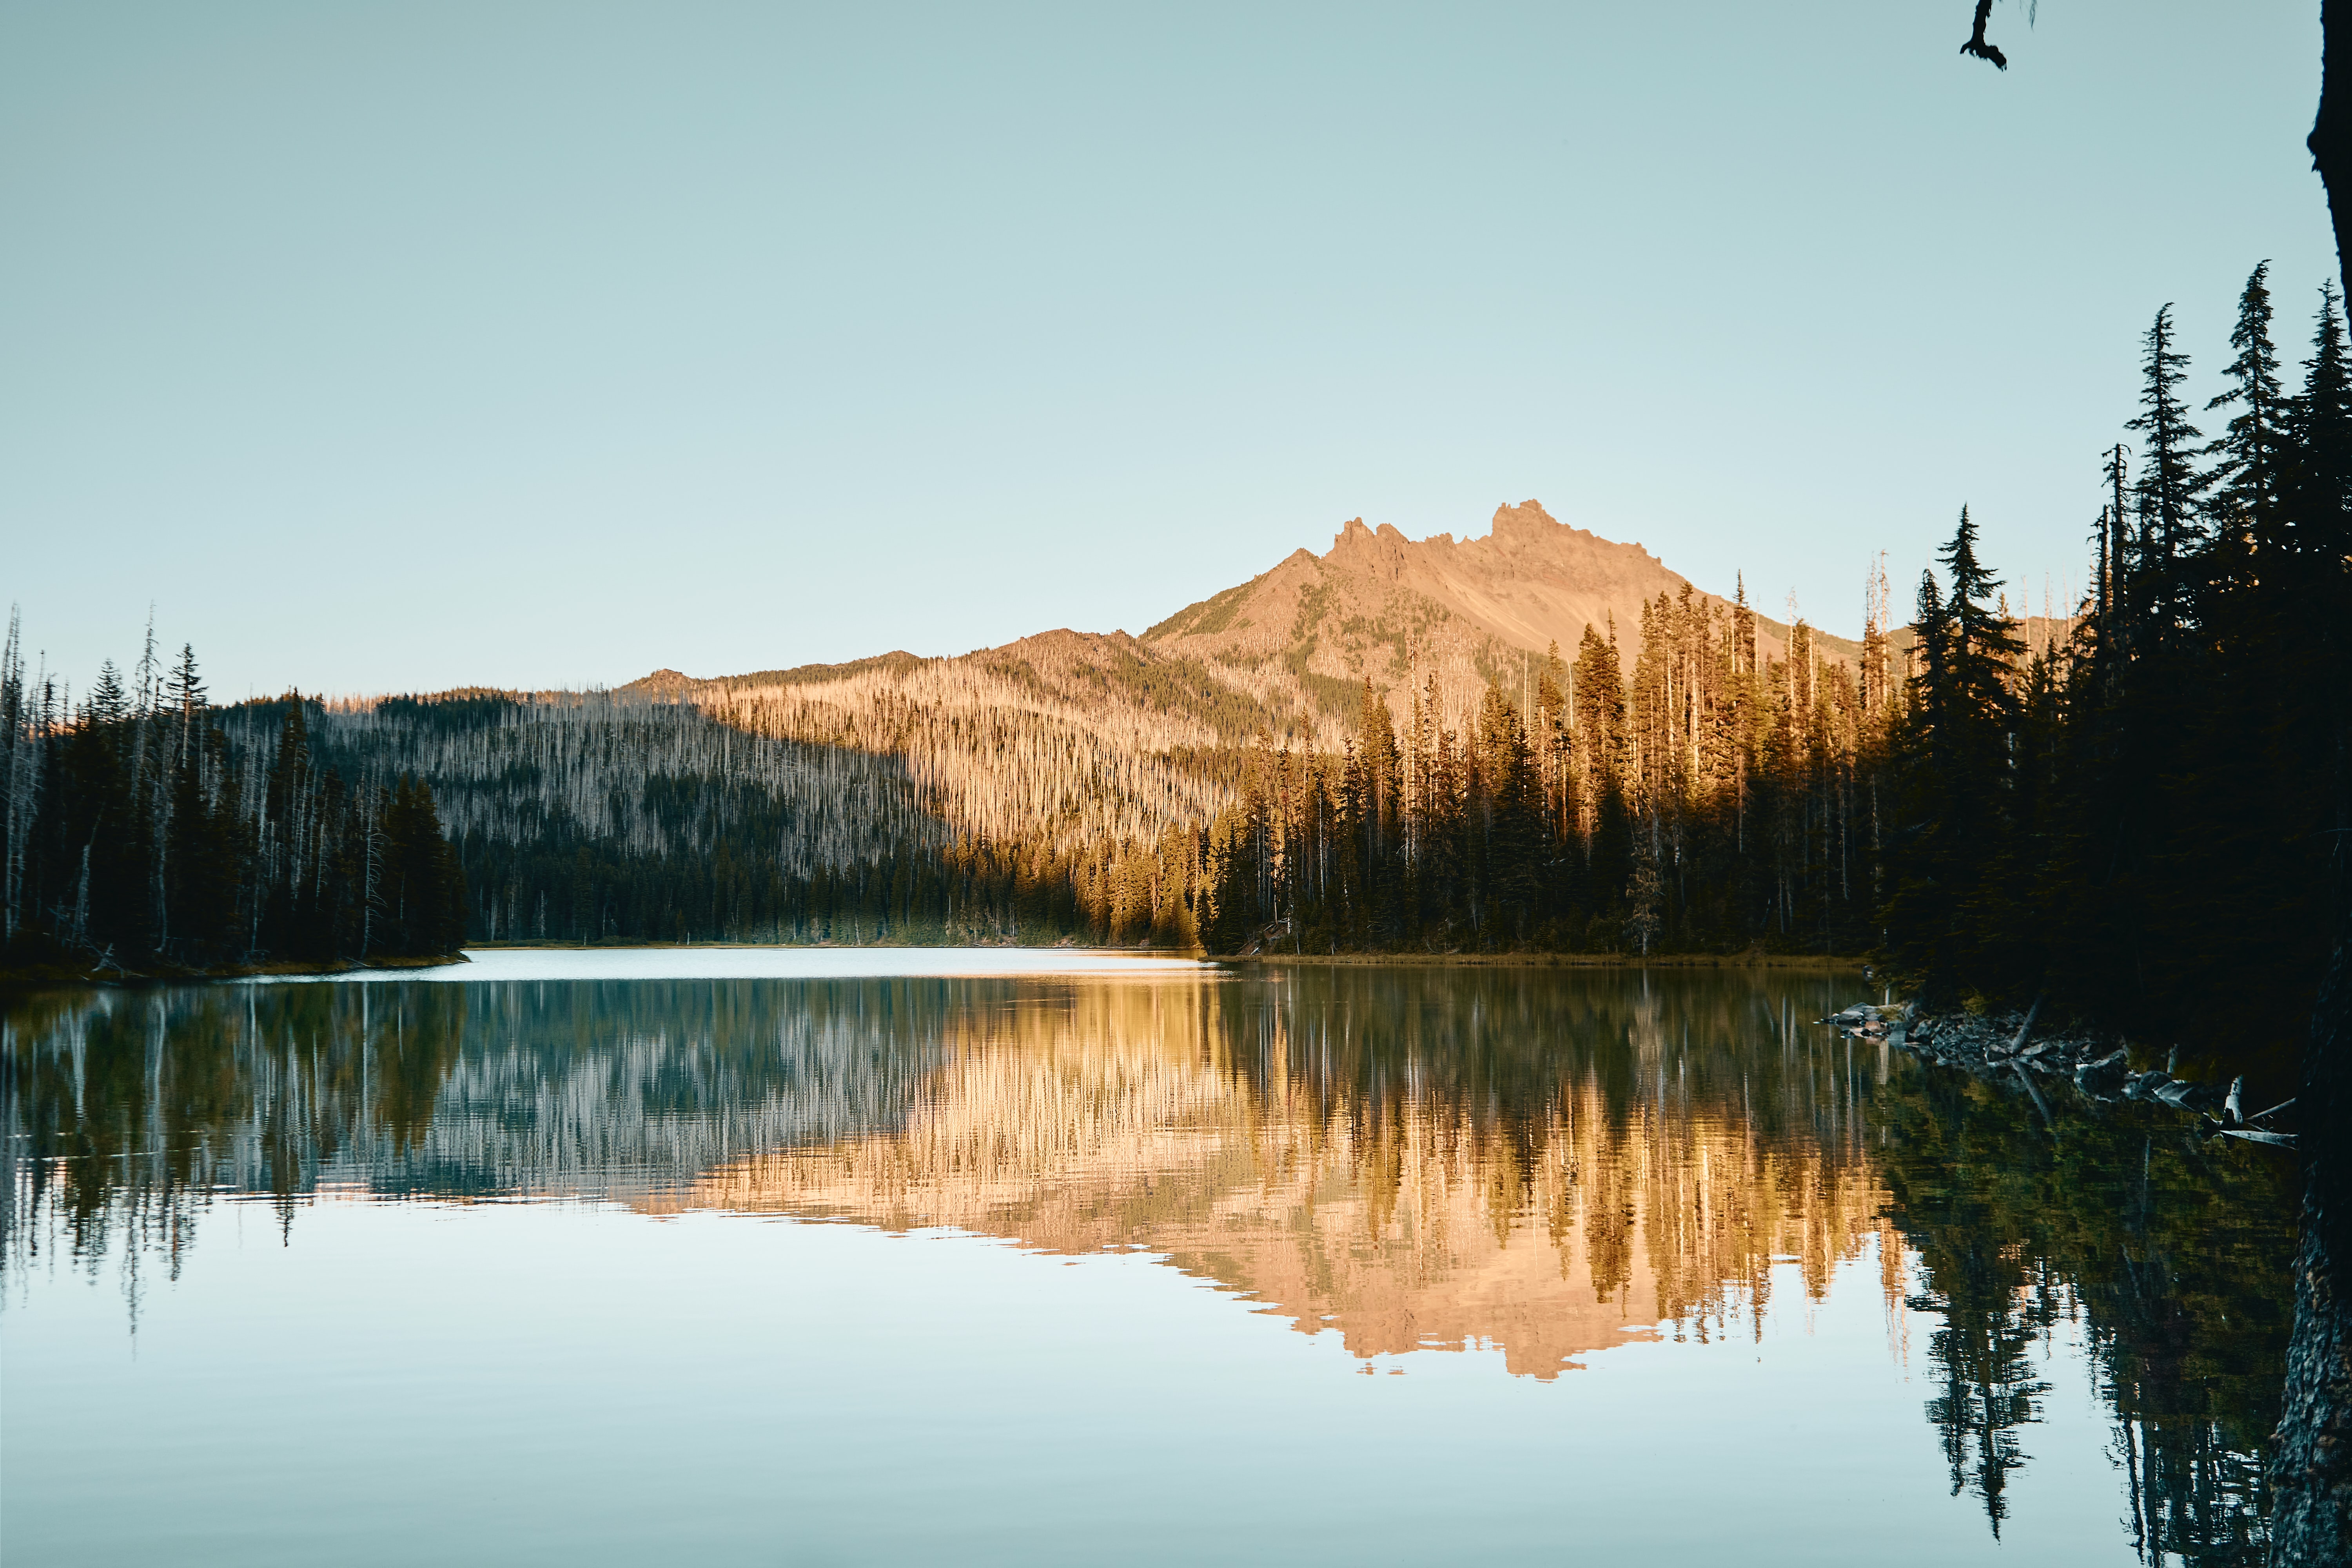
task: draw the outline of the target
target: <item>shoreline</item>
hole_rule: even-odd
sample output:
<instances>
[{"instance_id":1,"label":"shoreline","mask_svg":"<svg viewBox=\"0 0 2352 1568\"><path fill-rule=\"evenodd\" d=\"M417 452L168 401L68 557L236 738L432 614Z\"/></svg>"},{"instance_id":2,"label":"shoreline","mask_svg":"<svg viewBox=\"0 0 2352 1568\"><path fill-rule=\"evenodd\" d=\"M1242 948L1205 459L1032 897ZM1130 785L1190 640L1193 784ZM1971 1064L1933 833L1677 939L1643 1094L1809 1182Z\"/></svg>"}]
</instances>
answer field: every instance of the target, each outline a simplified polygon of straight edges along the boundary
<instances>
[{"instance_id":1,"label":"shoreline","mask_svg":"<svg viewBox=\"0 0 2352 1568\"><path fill-rule=\"evenodd\" d=\"M257 963L149 972L117 969L104 972L59 966L41 966L0 972L0 994L66 986L100 986L130 987L204 983L272 975L306 976L438 967L471 962L464 952L439 955L384 957L367 961L346 959L321 961L273 960Z\"/></svg>"},{"instance_id":2,"label":"shoreline","mask_svg":"<svg viewBox=\"0 0 2352 1568\"><path fill-rule=\"evenodd\" d=\"M1074 951L1184 958L1223 963L1324 964L1337 966L1573 968L1780 968L1824 972L1859 972L1867 963L1863 956L1773 953L1769 952L1625 954L1525 952L1463 952L1215 953L1198 947L1097 944L1068 940L1045 943L974 942L821 942L606 941L586 943L551 941L507 940L467 943L468 951L782 950L787 951L930 951L951 947L992 951Z\"/></svg>"},{"instance_id":3,"label":"shoreline","mask_svg":"<svg viewBox=\"0 0 2352 1568\"><path fill-rule=\"evenodd\" d=\"M1591 970L1758 969L1827 973L1857 973L1866 962L1859 956L1758 952L1629 954L1619 953L1465 952L1212 953L1197 947L1105 946L1065 941L1049 943L992 942L805 942L605 941L588 943L507 940L467 943L465 951L441 955L328 961L274 960L250 964L154 971L92 970L45 965L0 972L0 993L16 993L63 986L139 986L207 983L277 975L311 976L440 967L469 962L467 952L614 952L635 950L934 951L945 948L1102 952L1146 957L1186 958L1227 965Z\"/></svg>"},{"instance_id":4,"label":"shoreline","mask_svg":"<svg viewBox=\"0 0 2352 1568\"><path fill-rule=\"evenodd\" d=\"M1221 962L1297 965L1626 969L1633 968L1689 968L1696 969L1777 968L1832 973L1861 972L1866 962L1859 956L1785 954L1753 952L1728 954L1686 953L1652 954L1507 952L1489 953L1261 953L1244 956L1208 955Z\"/></svg>"}]
</instances>

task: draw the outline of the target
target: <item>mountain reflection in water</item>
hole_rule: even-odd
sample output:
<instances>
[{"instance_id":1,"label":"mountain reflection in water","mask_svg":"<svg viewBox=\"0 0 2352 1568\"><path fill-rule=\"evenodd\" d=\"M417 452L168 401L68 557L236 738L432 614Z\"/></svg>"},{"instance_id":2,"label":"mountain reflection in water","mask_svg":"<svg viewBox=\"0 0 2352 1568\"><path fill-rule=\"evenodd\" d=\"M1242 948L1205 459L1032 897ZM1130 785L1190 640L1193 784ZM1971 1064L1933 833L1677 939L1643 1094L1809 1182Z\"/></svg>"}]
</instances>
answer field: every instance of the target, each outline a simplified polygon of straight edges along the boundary
<instances>
[{"instance_id":1,"label":"mountain reflection in water","mask_svg":"<svg viewBox=\"0 0 2352 1568\"><path fill-rule=\"evenodd\" d=\"M1894 1354L1913 1363L1958 1492L1972 1492L1995 1532L2047 1394L2032 1353L2062 1323L2080 1323L2111 1418L2123 1526L2143 1561L2257 1562L2263 1553L2261 1453L2275 1413L2288 1308L2291 1169L2263 1150L2199 1138L2169 1114L2060 1107L2051 1127L2017 1096L1837 1037L1808 1021L1861 994L1859 980L1769 973L1307 968L1220 978L982 978L318 984L74 994L15 1003L6 1015L1 1268L20 1278L46 1255L138 1257L173 1274L217 1202L268 1197L297 1237L301 1203L325 1194L443 1200L590 1199L660 1215L704 1209L981 1233L1050 1252L1141 1248L1369 1357L1488 1345L1513 1373L1549 1381L1591 1352L1633 1340L1762 1336L1775 1264L1794 1261L1809 1300L1822 1299L1839 1265L1874 1256Z\"/></svg>"}]
</instances>

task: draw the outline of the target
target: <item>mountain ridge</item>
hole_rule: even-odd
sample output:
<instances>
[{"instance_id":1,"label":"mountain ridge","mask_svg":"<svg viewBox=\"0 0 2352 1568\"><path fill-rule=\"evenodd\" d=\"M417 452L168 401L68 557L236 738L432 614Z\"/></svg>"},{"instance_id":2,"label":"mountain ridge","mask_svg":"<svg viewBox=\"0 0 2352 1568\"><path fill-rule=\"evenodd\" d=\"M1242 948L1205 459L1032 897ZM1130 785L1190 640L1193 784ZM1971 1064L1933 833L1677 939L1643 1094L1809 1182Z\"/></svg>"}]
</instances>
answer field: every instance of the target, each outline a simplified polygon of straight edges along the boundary
<instances>
[{"instance_id":1,"label":"mountain ridge","mask_svg":"<svg viewBox=\"0 0 2352 1568\"><path fill-rule=\"evenodd\" d=\"M1638 628L1641 606L1663 594L1728 611L1734 602L1700 589L1637 543L1622 543L1559 521L1533 499L1496 508L1486 535L1457 539L1448 531L1414 542L1389 524L1370 528L1360 516L1344 523L1323 555L1297 549L1255 578L1178 611L1143 634L1145 642L1235 662L1279 655L1299 669L1335 679L1412 679L1428 657L1449 687L1444 666L1464 660L1490 680L1504 649L1541 656L1553 645L1572 660L1586 626L1617 628L1621 667L1630 675L1637 650L1623 632ZM1786 657L1790 627L1757 612L1759 656ZM1859 658L1859 644L1815 629L1815 646L1848 661Z\"/></svg>"},{"instance_id":2,"label":"mountain ridge","mask_svg":"<svg viewBox=\"0 0 2352 1568\"><path fill-rule=\"evenodd\" d=\"M1376 689L1400 694L1425 660L1449 700L1470 699L1500 673L1502 653L1542 655L1554 644L1571 660L1587 625L1617 642L1622 668L1633 669L1641 607L1664 595L1728 611L1735 602L1698 587L1637 542L1620 542L1554 520L1538 500L1497 505L1486 534L1456 538L1449 530L1412 541L1391 524L1368 525L1360 515L1344 522L1323 555L1298 547L1256 576L1174 611L1139 635L1055 627L959 655L926 657L898 650L851 660L702 678L662 668L620 689L669 696L756 687L816 685L871 672L904 673L924 664L1025 661L1039 650L1094 642L1214 666L1255 670L1276 659L1301 677L1300 708L1328 707L1328 682L1372 679ZM1786 658L1792 627L1752 606L1759 658ZM1850 662L1860 657L1859 642L1809 626L1817 651Z\"/></svg>"},{"instance_id":3,"label":"mountain ridge","mask_svg":"<svg viewBox=\"0 0 2352 1568\"><path fill-rule=\"evenodd\" d=\"M1554 646L1572 662L1587 630L1614 646L1622 674L1633 676L1646 616L1661 605L1717 620L1728 637L1737 605L1698 588L1644 549L1561 523L1532 500L1496 507L1486 535L1410 540L1391 525L1345 521L1324 554L1297 549L1252 578L1178 610L1140 635L1057 627L961 655L926 658L898 650L862 658L701 679L664 668L626 685L621 693L692 704L721 721L764 736L905 759L929 809L960 828L1003 839L1037 831L1064 847L1097 836L1150 841L1173 826L1198 826L1228 800L1235 775L1230 759L1261 735L1276 745L1337 752L1351 735L1368 679L1401 719L1417 702L1441 728L1466 729L1488 689L1501 686L1529 709L1539 662ZM1793 629L1749 607L1758 660L1786 659ZM1814 631L1809 658L1859 667L1859 644Z\"/></svg>"}]
</instances>

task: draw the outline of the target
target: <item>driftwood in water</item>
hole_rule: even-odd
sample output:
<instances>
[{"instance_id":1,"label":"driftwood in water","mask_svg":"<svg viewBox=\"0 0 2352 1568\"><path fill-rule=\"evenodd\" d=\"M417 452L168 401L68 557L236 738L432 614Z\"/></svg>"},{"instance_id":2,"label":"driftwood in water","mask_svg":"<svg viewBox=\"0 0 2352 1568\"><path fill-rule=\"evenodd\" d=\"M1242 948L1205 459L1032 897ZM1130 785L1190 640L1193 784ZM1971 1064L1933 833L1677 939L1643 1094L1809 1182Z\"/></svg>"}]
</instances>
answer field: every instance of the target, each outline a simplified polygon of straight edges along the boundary
<instances>
[{"instance_id":1,"label":"driftwood in water","mask_svg":"<svg viewBox=\"0 0 2352 1568\"><path fill-rule=\"evenodd\" d=\"M2032 1027L2044 998L2037 995L2025 1016L2024 1019L2008 1047L2008 1055L2014 1056L2021 1049Z\"/></svg>"},{"instance_id":2,"label":"driftwood in water","mask_svg":"<svg viewBox=\"0 0 2352 1568\"><path fill-rule=\"evenodd\" d=\"M2055 1125L2049 1105L2023 1063L2018 1062L2011 1064L2018 1077L2039 1110L2046 1125Z\"/></svg>"},{"instance_id":3,"label":"driftwood in water","mask_svg":"<svg viewBox=\"0 0 2352 1568\"><path fill-rule=\"evenodd\" d=\"M2157 1087L2153 1092L2157 1099L2176 1108L2195 1108L2192 1102L2200 1098L2200 1086L2185 1080L2173 1079Z\"/></svg>"}]
</instances>

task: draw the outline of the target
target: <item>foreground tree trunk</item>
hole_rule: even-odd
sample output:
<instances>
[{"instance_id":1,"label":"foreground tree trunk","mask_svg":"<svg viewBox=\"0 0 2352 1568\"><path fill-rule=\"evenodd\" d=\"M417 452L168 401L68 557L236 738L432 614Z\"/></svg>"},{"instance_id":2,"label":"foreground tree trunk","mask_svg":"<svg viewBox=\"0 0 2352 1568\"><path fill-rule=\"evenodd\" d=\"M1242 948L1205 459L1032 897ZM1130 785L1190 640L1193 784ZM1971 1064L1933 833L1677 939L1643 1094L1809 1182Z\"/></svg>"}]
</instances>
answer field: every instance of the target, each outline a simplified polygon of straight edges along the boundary
<instances>
[{"instance_id":1,"label":"foreground tree trunk","mask_svg":"<svg viewBox=\"0 0 2352 1568\"><path fill-rule=\"evenodd\" d=\"M2295 1315L2288 1352L2286 1388L2273 1459L2273 1563L2283 1568L2352 1563L2352 1165L2335 1134L2349 1110L2344 1059L2352 1044L2347 1026L2352 996L2352 947L2340 937L2315 1009L2298 1118L2306 1156L2303 1233L2294 1268Z\"/></svg>"},{"instance_id":2,"label":"foreground tree trunk","mask_svg":"<svg viewBox=\"0 0 2352 1568\"><path fill-rule=\"evenodd\" d=\"M2345 867L2352 839L2352 746L2339 688L2335 752L2336 829L2321 852L2330 856L2336 945L2314 1009L2298 1109L2305 1170L2303 1234L2295 1266L2295 1307L2282 1417L2273 1460L2273 1563L2283 1568L2352 1563L2352 1151L2343 1147L2352 1096L2352 887ZM2347 296L2352 291L2352 0L2322 0L2323 79L2320 104L2308 145L2326 188ZM2328 663L2342 671L2347 627L2329 627Z\"/></svg>"}]
</instances>

